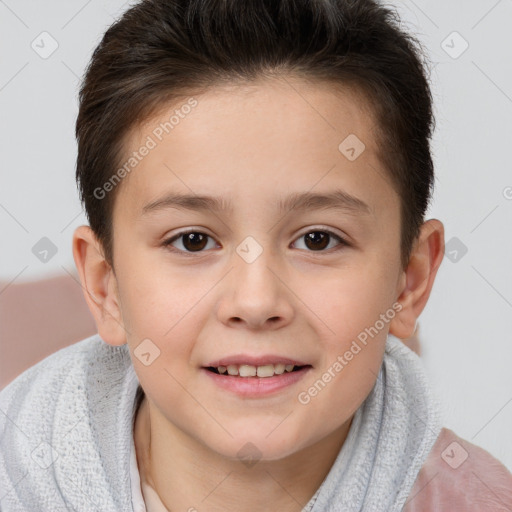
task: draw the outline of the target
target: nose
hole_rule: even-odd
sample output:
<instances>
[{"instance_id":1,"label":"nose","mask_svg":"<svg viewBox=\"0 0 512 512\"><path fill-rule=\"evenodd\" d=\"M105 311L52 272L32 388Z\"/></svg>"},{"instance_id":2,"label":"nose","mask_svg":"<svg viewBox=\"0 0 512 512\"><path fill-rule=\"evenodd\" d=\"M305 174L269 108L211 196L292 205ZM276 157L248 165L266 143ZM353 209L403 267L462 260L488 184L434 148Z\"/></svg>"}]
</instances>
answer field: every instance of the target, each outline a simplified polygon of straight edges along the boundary
<instances>
[{"instance_id":1,"label":"nose","mask_svg":"<svg viewBox=\"0 0 512 512\"><path fill-rule=\"evenodd\" d=\"M293 317L294 309L291 300L293 295L286 283L287 278L277 260L271 257L269 251L264 250L255 261L247 262L235 252L233 256L233 268L224 281L219 301L217 312L219 320L230 327L236 327L254 330L261 329L276 329L281 328L290 323Z\"/></svg>"}]
</instances>

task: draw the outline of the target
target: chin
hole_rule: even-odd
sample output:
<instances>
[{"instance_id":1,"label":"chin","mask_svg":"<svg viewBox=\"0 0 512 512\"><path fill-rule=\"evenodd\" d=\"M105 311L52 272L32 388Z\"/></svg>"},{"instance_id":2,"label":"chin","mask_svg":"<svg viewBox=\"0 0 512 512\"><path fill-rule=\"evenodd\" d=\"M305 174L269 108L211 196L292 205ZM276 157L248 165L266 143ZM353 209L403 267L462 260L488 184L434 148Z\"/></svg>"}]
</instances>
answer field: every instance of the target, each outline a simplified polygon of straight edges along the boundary
<instances>
[{"instance_id":1,"label":"chin","mask_svg":"<svg viewBox=\"0 0 512 512\"><path fill-rule=\"evenodd\" d=\"M287 457L297 452L300 448L296 440L296 436L289 434L284 427L278 436L275 421L272 428L257 429L253 427L238 430L228 429L234 437L222 436L222 441L217 437L217 444L214 439L207 443L209 447L220 455L230 460L238 460L250 467L256 462L261 461L276 461Z\"/></svg>"}]
</instances>

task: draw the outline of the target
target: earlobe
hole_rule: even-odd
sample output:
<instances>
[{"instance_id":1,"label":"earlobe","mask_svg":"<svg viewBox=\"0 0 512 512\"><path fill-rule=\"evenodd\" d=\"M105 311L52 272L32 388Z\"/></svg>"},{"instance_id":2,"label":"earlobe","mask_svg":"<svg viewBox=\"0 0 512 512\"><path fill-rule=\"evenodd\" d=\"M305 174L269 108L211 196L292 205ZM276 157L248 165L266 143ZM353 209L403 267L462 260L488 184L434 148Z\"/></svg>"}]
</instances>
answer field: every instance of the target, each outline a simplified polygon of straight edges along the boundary
<instances>
[{"instance_id":1,"label":"earlobe","mask_svg":"<svg viewBox=\"0 0 512 512\"><path fill-rule=\"evenodd\" d=\"M403 307L390 323L390 333L401 339L410 338L414 333L417 319L423 310L429 298L437 272L444 256L444 226L438 219L431 219L423 224L411 254L409 264L400 277L397 293L398 297L397 301Z\"/></svg>"},{"instance_id":2,"label":"earlobe","mask_svg":"<svg viewBox=\"0 0 512 512\"><path fill-rule=\"evenodd\" d=\"M112 269L104 257L101 245L90 227L85 225L77 227L73 236L73 255L80 278L86 301L95 320L100 337L109 344L118 346L126 343L126 333L123 322L117 288L116 278Z\"/></svg>"}]
</instances>

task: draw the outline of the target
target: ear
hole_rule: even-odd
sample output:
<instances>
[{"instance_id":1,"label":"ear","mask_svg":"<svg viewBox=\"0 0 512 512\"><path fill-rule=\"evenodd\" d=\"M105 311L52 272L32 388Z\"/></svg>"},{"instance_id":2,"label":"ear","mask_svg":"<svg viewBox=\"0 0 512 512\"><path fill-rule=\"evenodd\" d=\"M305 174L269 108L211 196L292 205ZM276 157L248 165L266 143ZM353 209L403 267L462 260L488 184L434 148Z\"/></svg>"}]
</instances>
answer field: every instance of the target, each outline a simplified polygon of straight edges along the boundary
<instances>
[{"instance_id":1,"label":"ear","mask_svg":"<svg viewBox=\"0 0 512 512\"><path fill-rule=\"evenodd\" d=\"M73 237L73 255L80 278L86 301L91 312L94 317L99 335L103 340L109 344L118 346L126 343L126 333L122 318L116 278L114 271L104 258L103 248L90 227L84 225L75 229Z\"/></svg>"},{"instance_id":2,"label":"ear","mask_svg":"<svg viewBox=\"0 0 512 512\"><path fill-rule=\"evenodd\" d=\"M391 321L389 332L401 339L408 338L414 334L417 319L423 310L429 298L436 275L444 255L444 226L438 219L431 219L422 225L411 254L409 262L407 267L400 276L397 292L398 297L397 301L401 304L402 308Z\"/></svg>"}]
</instances>

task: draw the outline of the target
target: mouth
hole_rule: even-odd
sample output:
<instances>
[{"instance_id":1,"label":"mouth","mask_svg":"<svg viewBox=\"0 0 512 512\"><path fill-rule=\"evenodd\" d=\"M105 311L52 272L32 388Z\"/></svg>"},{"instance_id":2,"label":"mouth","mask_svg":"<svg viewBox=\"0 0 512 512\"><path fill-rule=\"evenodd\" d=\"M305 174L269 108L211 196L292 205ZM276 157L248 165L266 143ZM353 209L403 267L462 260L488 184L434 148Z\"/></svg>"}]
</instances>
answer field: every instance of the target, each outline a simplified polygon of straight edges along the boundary
<instances>
[{"instance_id":1,"label":"mouth","mask_svg":"<svg viewBox=\"0 0 512 512\"><path fill-rule=\"evenodd\" d=\"M297 386L314 367L309 364L293 364L298 362L287 359L266 357L259 360L252 360L253 364L234 364L241 359L237 357L230 360L217 361L201 368L204 375L219 389L243 398L259 399L275 396ZM275 362L269 364L269 359ZM289 393L282 396L289 397ZM247 362L247 357L242 360Z\"/></svg>"},{"instance_id":2,"label":"mouth","mask_svg":"<svg viewBox=\"0 0 512 512\"><path fill-rule=\"evenodd\" d=\"M300 371L306 368L310 368L312 365L299 365L278 363L276 364L268 364L256 366L257 365L242 364L238 365L234 364L228 365L210 366L204 368L212 373L228 377L243 378L269 378L286 374Z\"/></svg>"}]
</instances>

